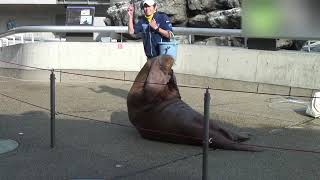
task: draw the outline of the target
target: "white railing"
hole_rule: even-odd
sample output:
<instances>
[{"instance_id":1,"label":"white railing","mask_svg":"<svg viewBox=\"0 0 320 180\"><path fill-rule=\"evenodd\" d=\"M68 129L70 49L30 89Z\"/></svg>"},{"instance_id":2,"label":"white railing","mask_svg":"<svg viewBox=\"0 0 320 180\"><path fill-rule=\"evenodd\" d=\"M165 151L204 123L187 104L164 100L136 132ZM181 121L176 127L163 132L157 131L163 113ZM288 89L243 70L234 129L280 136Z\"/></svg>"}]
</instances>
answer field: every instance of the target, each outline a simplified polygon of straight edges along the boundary
<instances>
[{"instance_id":1,"label":"white railing","mask_svg":"<svg viewBox=\"0 0 320 180\"><path fill-rule=\"evenodd\" d=\"M0 34L0 38L7 36L8 36L19 33L34 32L50 32L79 33L102 32L107 32L124 33L128 33L127 28L127 26L21 26ZM217 36L232 36L241 37L241 29L229 29L207 28L195 28L177 27L173 27L174 34L192 35Z\"/></svg>"},{"instance_id":2,"label":"white railing","mask_svg":"<svg viewBox=\"0 0 320 180\"><path fill-rule=\"evenodd\" d=\"M6 32L0 33L0 38L7 38L10 36L15 35L21 33L43 32L62 33L94 33L92 32L101 33L106 33L111 32L123 34L124 33L128 33L127 28L127 26L22 26L10 30ZM207 28L193 28L177 27L173 27L173 30L175 34L180 35L187 35L191 36L192 35L215 36L228 36L241 37L241 30L239 29L229 29ZM122 34L121 36L121 43L122 41ZM24 38L19 38L22 39Z\"/></svg>"},{"instance_id":3,"label":"white railing","mask_svg":"<svg viewBox=\"0 0 320 180\"><path fill-rule=\"evenodd\" d=\"M9 46L9 39L11 38L12 44L15 44L17 34L22 33L44 32L61 33L108 33L112 32L121 34L121 43L122 41L122 33L128 33L127 26L22 26L10 30L6 32L0 33L0 42L1 40L0 46ZM191 43L191 35L210 36L217 36L238 37L242 37L246 38L242 35L242 29L231 29L209 28L200 28L178 27L173 27L174 34L179 35L189 35L189 43ZM61 41L61 39L57 38L50 40L42 40L45 41ZM24 43L25 39L20 35L20 43ZM310 47L312 45L308 40L308 50L310 53ZM33 43L35 40L33 37L31 40ZM35 41L40 41L38 39Z\"/></svg>"}]
</instances>

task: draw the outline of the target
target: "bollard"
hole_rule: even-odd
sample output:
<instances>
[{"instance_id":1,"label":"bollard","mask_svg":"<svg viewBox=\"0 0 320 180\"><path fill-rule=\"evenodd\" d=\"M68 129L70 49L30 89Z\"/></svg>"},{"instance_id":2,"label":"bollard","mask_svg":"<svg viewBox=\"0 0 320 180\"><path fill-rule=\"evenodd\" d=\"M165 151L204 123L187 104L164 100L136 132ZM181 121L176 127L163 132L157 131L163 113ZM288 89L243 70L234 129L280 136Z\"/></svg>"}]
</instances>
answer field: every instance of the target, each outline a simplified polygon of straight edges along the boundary
<instances>
[{"instance_id":1,"label":"bollard","mask_svg":"<svg viewBox=\"0 0 320 180\"><path fill-rule=\"evenodd\" d=\"M209 139L209 115L210 97L209 88L207 88L204 97L204 117L203 130L204 128L203 135L203 159L202 176L202 180L207 180L208 178L208 157Z\"/></svg>"},{"instance_id":2,"label":"bollard","mask_svg":"<svg viewBox=\"0 0 320 180\"><path fill-rule=\"evenodd\" d=\"M54 70L52 70L50 76L50 109L51 115L50 128L50 132L51 138L50 136L51 141L50 146L52 148L54 148L55 144L55 113L56 115L55 108L55 77Z\"/></svg>"}]
</instances>

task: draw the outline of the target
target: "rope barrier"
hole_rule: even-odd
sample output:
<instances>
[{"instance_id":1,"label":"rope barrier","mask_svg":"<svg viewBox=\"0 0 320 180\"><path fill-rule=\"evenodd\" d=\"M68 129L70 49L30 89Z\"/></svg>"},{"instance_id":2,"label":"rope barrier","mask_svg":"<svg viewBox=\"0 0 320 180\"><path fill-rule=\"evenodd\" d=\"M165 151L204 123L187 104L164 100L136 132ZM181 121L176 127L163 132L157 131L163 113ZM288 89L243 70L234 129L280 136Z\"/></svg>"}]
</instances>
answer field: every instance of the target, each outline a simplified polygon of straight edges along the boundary
<instances>
[{"instance_id":1,"label":"rope barrier","mask_svg":"<svg viewBox=\"0 0 320 180\"><path fill-rule=\"evenodd\" d=\"M65 113L61 112L57 112L57 115L62 115L71 117L83 119L88 120L100 122L103 122L107 124L115 125L123 127L130 128L134 129L134 127L129 125L119 124L121 123L108 122L101 120L91 118L87 117L79 116Z\"/></svg>"},{"instance_id":2,"label":"rope barrier","mask_svg":"<svg viewBox=\"0 0 320 180\"><path fill-rule=\"evenodd\" d=\"M291 97L308 98L320 98L320 97L311 96L291 95L290 94L288 95L273 93L266 93L260 92L262 93L257 92L236 90L232 90L217 88L203 87L199 86L183 85L176 85L179 87L194 89L203 89L201 90L207 89L211 90L229 92L244 93L251 94L266 95L270 95L287 97ZM69 72L67 71L57 70L54 72L61 72L59 73L74 75L88 77L103 79L113 80L118 81L122 81L136 83L134 82L141 83L145 83L145 82L129 80L122 79L118 78L114 78L102 76L91 75L78 73ZM47 71L52 71L52 69L48 69L40 68L32 66L23 65L15 63L4 61L0 60L0 62L11 64L19 66L26 67L34 69L42 70ZM151 84L162 85L166 85L168 84L158 83L148 83Z\"/></svg>"},{"instance_id":3,"label":"rope barrier","mask_svg":"<svg viewBox=\"0 0 320 180\"><path fill-rule=\"evenodd\" d=\"M49 111L50 113L50 109L43 107L30 103L26 101L21 100L7 95L2 93L0 93L0 95L1 95L10 99L15 100L19 102L33 106L39 108L43 110Z\"/></svg>"},{"instance_id":4,"label":"rope barrier","mask_svg":"<svg viewBox=\"0 0 320 180\"><path fill-rule=\"evenodd\" d=\"M268 146L250 144L240 143L241 144L254 147L258 147L262 148L279 150L292 151L308 153L313 153L320 154L320 151L306 150L301 149L287 148ZM274 95L285 96L287 97L291 95L284 95L272 93L263 93L249 92L243 91L227 90L216 88L203 88L205 87L194 86L180 85L179 87L193 88L200 89L206 89L222 91L233 92L248 93L255 94ZM136 128L134 127L118 123L108 122L107 122L100 120L74 115L69 114L61 112L56 112L57 115L62 115L79 118L84 119L97 121L128 128ZM137 128L136 129L140 130L147 131L154 133L157 133L187 138L195 140L202 140L202 138L197 138L189 136L185 136L180 134L165 132L154 130L141 128ZM22 100L18 99L19 98L12 97L6 94L0 93L0 95L13 100L26 104L45 110L50 112L50 109ZM119 79L117 78L112 78L82 74L63 71L55 71L58 72L82 76L107 79L116 80L135 82L135 81ZM12 63L0 60L0 62L3 62L16 65L35 69L48 71L52 71L52 69L37 68L37 67L22 65L14 63ZM293 96L296 97L314 98L315 97L301 96ZM165 85L167 84L151 83L154 84ZM141 82L139 83L143 83L145 82Z\"/></svg>"},{"instance_id":5,"label":"rope barrier","mask_svg":"<svg viewBox=\"0 0 320 180\"><path fill-rule=\"evenodd\" d=\"M320 97L308 96L291 95L287 95L274 93L266 93L260 92L262 93L256 92L243 91L239 90L230 90L218 88L208 88L211 90L222 91L227 92L231 92L242 93L251 94L266 95L280 96L287 97L293 97L308 98L320 98Z\"/></svg>"},{"instance_id":6,"label":"rope barrier","mask_svg":"<svg viewBox=\"0 0 320 180\"><path fill-rule=\"evenodd\" d=\"M50 71L53 69L48 69L35 67L33 66L23 65L15 63L5 61L1 60L0 61L1 62L9 64L23 67L27 67L33 69L41 70L46 71Z\"/></svg>"},{"instance_id":7,"label":"rope barrier","mask_svg":"<svg viewBox=\"0 0 320 180\"><path fill-rule=\"evenodd\" d=\"M174 133L164 132L158 130L154 130L142 128L136 128L132 126L122 124L118 123L108 122L101 120L91 118L80 116L60 112L55 113L58 115L63 115L78 118L83 119L96 121L101 122L108 124L115 125L123 127L135 129L139 130L148 131L153 133L157 133L166 135L170 135L178 137L182 137L191 139L196 140L202 140L202 138L197 138L190 136L186 136L179 134ZM290 148L286 148L270 146L266 146L253 144L239 143L240 144L241 144L253 147L258 147L262 148L278 150L293 151L299 152L310 153L320 154L320 151L307 150ZM17 101L20 102L48 111L51 111L47 108L46 108L21 100L18 99L7 95L6 94L0 93L0 95ZM230 143L233 144L237 144L235 143Z\"/></svg>"},{"instance_id":8,"label":"rope barrier","mask_svg":"<svg viewBox=\"0 0 320 180\"><path fill-rule=\"evenodd\" d=\"M100 76L91 75L76 73L64 71L58 70L55 72L59 72L65 74L75 75L87 77L91 77L101 79L105 79L119 81L125 81L124 79L116 78L112 78Z\"/></svg>"}]
</instances>

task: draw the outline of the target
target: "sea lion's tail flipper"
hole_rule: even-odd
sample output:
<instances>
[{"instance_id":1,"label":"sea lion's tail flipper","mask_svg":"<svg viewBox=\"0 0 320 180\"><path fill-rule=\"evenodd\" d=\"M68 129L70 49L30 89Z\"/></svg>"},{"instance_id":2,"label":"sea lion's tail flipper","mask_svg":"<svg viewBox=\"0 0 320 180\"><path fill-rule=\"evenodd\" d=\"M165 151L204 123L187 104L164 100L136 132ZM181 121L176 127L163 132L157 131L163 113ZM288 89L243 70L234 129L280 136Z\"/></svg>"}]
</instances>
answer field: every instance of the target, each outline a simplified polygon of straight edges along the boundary
<instances>
[{"instance_id":1,"label":"sea lion's tail flipper","mask_svg":"<svg viewBox=\"0 0 320 180\"><path fill-rule=\"evenodd\" d=\"M210 139L210 147L221 149L229 150L244 151L248 151L255 152L264 151L261 148L251 145L239 143L235 141L233 141L229 139L222 134L221 134L218 132L214 132Z\"/></svg>"}]
</instances>

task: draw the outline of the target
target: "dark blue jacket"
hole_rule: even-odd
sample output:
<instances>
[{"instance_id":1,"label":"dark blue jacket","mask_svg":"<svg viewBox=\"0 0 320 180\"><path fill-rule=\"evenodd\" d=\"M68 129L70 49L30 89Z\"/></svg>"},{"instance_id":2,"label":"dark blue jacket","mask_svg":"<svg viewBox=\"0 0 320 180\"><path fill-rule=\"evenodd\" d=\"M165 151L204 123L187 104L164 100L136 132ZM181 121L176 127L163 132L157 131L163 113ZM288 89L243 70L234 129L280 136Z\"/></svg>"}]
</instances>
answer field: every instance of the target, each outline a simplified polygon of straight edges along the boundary
<instances>
[{"instance_id":1,"label":"dark blue jacket","mask_svg":"<svg viewBox=\"0 0 320 180\"><path fill-rule=\"evenodd\" d=\"M155 57L159 55L159 47L158 42L168 42L171 40L169 39L164 37L150 26L149 23L145 17L142 17L134 27L134 32L135 34L140 33L142 33L143 42L145 54L149 58ZM172 25L167 15L161 12L156 12L153 17L157 23L160 28L168 31L172 31Z\"/></svg>"}]
</instances>

